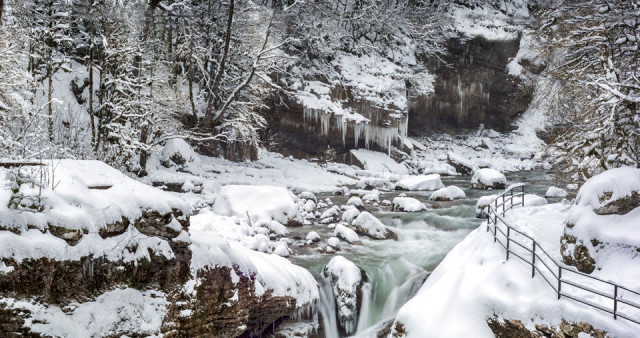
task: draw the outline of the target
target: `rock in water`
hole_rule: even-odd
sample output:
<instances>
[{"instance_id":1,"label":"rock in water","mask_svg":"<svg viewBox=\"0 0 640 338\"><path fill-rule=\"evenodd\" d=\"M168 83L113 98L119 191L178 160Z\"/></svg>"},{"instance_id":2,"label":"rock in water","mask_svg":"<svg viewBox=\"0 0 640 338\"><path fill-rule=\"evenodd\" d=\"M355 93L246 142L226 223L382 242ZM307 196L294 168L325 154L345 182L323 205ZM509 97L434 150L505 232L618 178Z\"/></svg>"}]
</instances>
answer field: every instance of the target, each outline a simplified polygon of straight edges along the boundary
<instances>
[{"instance_id":1,"label":"rock in water","mask_svg":"<svg viewBox=\"0 0 640 338\"><path fill-rule=\"evenodd\" d=\"M431 174L429 175L422 175L414 176L401 180L396 183L396 190L436 190L444 187L439 174Z\"/></svg>"},{"instance_id":2,"label":"rock in water","mask_svg":"<svg viewBox=\"0 0 640 338\"><path fill-rule=\"evenodd\" d=\"M414 198L410 197L397 197L393 199L392 211L410 212L414 212L423 211L427 209L426 205L418 200Z\"/></svg>"},{"instance_id":3,"label":"rock in water","mask_svg":"<svg viewBox=\"0 0 640 338\"><path fill-rule=\"evenodd\" d=\"M475 172L471 180L472 188L477 189L502 189L506 187L507 182L506 178L503 174L498 171L494 169L484 168L485 169L480 169Z\"/></svg>"},{"instance_id":4,"label":"rock in water","mask_svg":"<svg viewBox=\"0 0 640 338\"><path fill-rule=\"evenodd\" d=\"M457 199L463 199L467 197L463 190L456 186L448 186L450 187L443 188L436 191L430 196L430 200L443 201L449 201Z\"/></svg>"},{"instance_id":5,"label":"rock in water","mask_svg":"<svg viewBox=\"0 0 640 338\"><path fill-rule=\"evenodd\" d=\"M398 240L397 234L390 230L381 222L374 216L365 211L360 213L354 221L354 225L356 226L356 233L363 235L368 236L373 239L391 239Z\"/></svg>"},{"instance_id":6,"label":"rock in water","mask_svg":"<svg viewBox=\"0 0 640 338\"><path fill-rule=\"evenodd\" d=\"M351 244L359 244L361 243L359 237L355 231L341 224L337 224L335 228L334 229L334 236L338 237Z\"/></svg>"},{"instance_id":7,"label":"rock in water","mask_svg":"<svg viewBox=\"0 0 640 338\"><path fill-rule=\"evenodd\" d=\"M362 302L362 287L368 280L366 272L347 259L341 256L334 256L323 269L322 276L330 283L333 295L335 299L339 326L342 331L347 335L354 334L357 327L359 312Z\"/></svg>"}]
</instances>

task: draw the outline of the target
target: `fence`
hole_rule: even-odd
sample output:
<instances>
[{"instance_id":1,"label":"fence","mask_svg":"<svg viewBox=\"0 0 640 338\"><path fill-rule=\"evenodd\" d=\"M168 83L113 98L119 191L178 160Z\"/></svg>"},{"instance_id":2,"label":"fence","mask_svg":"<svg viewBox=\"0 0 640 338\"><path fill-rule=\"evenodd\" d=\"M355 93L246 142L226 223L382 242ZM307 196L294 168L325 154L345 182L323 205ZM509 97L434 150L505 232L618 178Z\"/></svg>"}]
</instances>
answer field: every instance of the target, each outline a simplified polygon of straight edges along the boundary
<instances>
[{"instance_id":1,"label":"fence","mask_svg":"<svg viewBox=\"0 0 640 338\"><path fill-rule=\"evenodd\" d=\"M640 293L614 283L597 278L580 272L573 268L556 262L542 246L532 237L518 230L504 218L505 213L516 206L525 206L525 184L517 184L511 186L493 200L487 207L487 231L493 233L494 241L498 243L505 249L507 262L512 254L531 266L531 277L535 277L537 272L555 292L558 298L564 297L608 313L613 315L614 319L622 318L640 325Z\"/></svg>"}]
</instances>

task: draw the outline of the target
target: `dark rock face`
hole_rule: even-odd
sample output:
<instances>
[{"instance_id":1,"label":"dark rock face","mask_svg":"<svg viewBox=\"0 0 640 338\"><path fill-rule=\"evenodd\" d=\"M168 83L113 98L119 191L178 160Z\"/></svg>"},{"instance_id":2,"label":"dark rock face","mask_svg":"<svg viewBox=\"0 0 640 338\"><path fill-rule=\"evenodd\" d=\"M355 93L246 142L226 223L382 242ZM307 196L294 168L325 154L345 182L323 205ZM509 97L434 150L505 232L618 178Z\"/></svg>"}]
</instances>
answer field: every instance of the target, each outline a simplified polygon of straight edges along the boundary
<instances>
[{"instance_id":1,"label":"dark rock face","mask_svg":"<svg viewBox=\"0 0 640 338\"><path fill-rule=\"evenodd\" d=\"M457 128L471 128L483 124L488 127L501 131L507 130L513 119L526 110L532 98L534 88L524 85L519 78L507 74L506 65L516 55L519 48L519 39L502 41L490 41L480 37L464 41L458 38L450 39L447 46L448 53L442 57L447 65L435 60L428 67L437 76L434 84L435 93L426 99L419 98L410 102L409 119L409 134L419 134L439 126L447 126Z\"/></svg>"},{"instance_id":2,"label":"dark rock face","mask_svg":"<svg viewBox=\"0 0 640 338\"><path fill-rule=\"evenodd\" d=\"M599 215L607 215L616 214L623 215L640 206L640 195L637 191L633 191L632 194L626 197L611 201L599 208L593 211ZM611 198L610 197L604 197L607 199Z\"/></svg>"},{"instance_id":3,"label":"dark rock face","mask_svg":"<svg viewBox=\"0 0 640 338\"><path fill-rule=\"evenodd\" d=\"M550 327L539 324L535 325L535 330L529 330L520 320L499 320L495 317L488 320L487 323L497 338L535 338L542 337L565 338L577 338L582 333L591 337L602 338L607 337L607 332L599 329L595 328L590 324L582 322L576 323L570 323L563 319L561 323L558 327Z\"/></svg>"},{"instance_id":4,"label":"dark rock face","mask_svg":"<svg viewBox=\"0 0 640 338\"><path fill-rule=\"evenodd\" d=\"M561 239L561 252L563 259L563 263L576 267L581 272L589 274L595 270L595 259L590 255L588 247L589 243L583 243L583 241L579 240L574 236L564 233ZM568 248L573 247L573 252Z\"/></svg>"}]
</instances>

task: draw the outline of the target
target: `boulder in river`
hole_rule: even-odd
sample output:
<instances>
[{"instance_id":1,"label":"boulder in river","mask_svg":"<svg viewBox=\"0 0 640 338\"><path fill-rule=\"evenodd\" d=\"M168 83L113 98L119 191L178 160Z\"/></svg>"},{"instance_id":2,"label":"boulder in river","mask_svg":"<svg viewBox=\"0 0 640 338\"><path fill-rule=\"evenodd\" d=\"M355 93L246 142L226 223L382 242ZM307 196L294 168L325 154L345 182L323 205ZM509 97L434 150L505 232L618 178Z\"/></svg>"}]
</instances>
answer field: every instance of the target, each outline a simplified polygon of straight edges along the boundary
<instances>
[{"instance_id":1,"label":"boulder in river","mask_svg":"<svg viewBox=\"0 0 640 338\"><path fill-rule=\"evenodd\" d=\"M374 216L368 212L362 211L354 221L354 224L356 228L356 233L367 236L373 239L391 239L398 240L397 234L390 230L380 221Z\"/></svg>"},{"instance_id":2,"label":"boulder in river","mask_svg":"<svg viewBox=\"0 0 640 338\"><path fill-rule=\"evenodd\" d=\"M427 208L425 204L414 198L410 197L397 197L393 199L392 211L409 212L417 212L426 210Z\"/></svg>"},{"instance_id":3,"label":"boulder in river","mask_svg":"<svg viewBox=\"0 0 640 338\"><path fill-rule=\"evenodd\" d=\"M366 272L347 259L341 256L334 256L323 269L322 275L330 284L334 299L335 299L338 323L342 332L347 335L352 335L356 331L362 300L362 289L364 285L368 280Z\"/></svg>"},{"instance_id":4,"label":"boulder in river","mask_svg":"<svg viewBox=\"0 0 640 338\"><path fill-rule=\"evenodd\" d=\"M487 168L483 168L476 171L472 177L471 182L472 188L477 189L505 189L507 181L505 175L494 169Z\"/></svg>"},{"instance_id":5,"label":"boulder in river","mask_svg":"<svg viewBox=\"0 0 640 338\"><path fill-rule=\"evenodd\" d=\"M406 190L410 191L419 190L436 190L444 187L439 174L432 174L428 175L422 175L412 176L401 180L396 183L396 190Z\"/></svg>"},{"instance_id":6,"label":"boulder in river","mask_svg":"<svg viewBox=\"0 0 640 338\"><path fill-rule=\"evenodd\" d=\"M464 175L469 175L473 173L474 169L472 162L466 159L461 156L451 152L447 152L447 163L453 167L454 167L457 172Z\"/></svg>"},{"instance_id":7,"label":"boulder in river","mask_svg":"<svg viewBox=\"0 0 640 338\"><path fill-rule=\"evenodd\" d=\"M445 188L442 188L432 193L430 197L431 200L442 201L449 201L459 199L463 199L467 197L463 190L456 186L450 186Z\"/></svg>"}]
</instances>

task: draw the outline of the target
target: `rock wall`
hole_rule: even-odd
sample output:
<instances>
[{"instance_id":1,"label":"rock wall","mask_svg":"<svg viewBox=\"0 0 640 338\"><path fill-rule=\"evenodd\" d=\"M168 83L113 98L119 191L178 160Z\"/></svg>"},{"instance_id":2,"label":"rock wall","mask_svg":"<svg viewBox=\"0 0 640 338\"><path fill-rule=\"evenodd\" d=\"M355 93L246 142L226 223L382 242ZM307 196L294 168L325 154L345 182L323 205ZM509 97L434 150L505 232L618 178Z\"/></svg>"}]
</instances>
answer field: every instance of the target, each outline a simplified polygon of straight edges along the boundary
<instances>
[{"instance_id":1,"label":"rock wall","mask_svg":"<svg viewBox=\"0 0 640 338\"><path fill-rule=\"evenodd\" d=\"M521 39L492 41L481 37L470 39L453 38L447 41L447 53L442 57L442 61L432 59L429 63L429 69L437 76L434 85L435 93L426 99L418 99L410 97L409 107L409 133L418 134L444 127L459 128L472 128L481 124L497 130L504 131L508 129L513 119L526 110L532 98L533 88L523 84L520 79L507 73L507 64L518 52Z\"/></svg>"}]
</instances>

